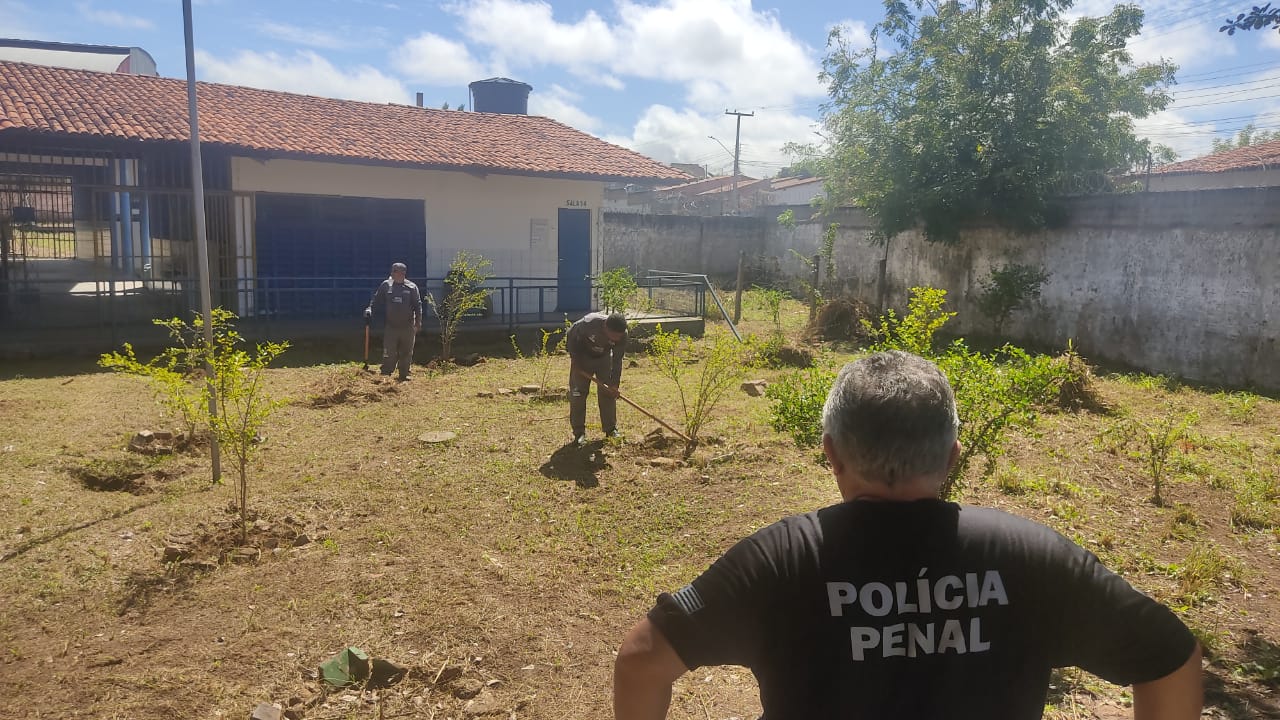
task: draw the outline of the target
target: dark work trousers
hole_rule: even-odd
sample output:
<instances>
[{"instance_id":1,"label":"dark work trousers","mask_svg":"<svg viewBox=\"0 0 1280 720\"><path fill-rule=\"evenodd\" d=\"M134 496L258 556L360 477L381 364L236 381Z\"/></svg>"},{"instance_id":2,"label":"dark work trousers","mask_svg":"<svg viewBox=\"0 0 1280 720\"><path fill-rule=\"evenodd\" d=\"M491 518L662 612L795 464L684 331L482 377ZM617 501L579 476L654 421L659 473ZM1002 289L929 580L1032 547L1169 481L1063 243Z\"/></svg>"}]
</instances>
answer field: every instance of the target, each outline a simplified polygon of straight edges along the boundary
<instances>
[{"instance_id":1,"label":"dark work trousers","mask_svg":"<svg viewBox=\"0 0 1280 720\"><path fill-rule=\"evenodd\" d=\"M399 378L405 379L409 378L416 336L414 326L402 327L404 328L390 327L385 328L383 339L383 358L381 368L381 375L390 375L393 369L399 369Z\"/></svg>"},{"instance_id":2,"label":"dark work trousers","mask_svg":"<svg viewBox=\"0 0 1280 720\"><path fill-rule=\"evenodd\" d=\"M612 369L612 359L608 354L600 358L580 357L571 361L569 384L570 418L571 428L575 437L585 434L587 400L593 381L579 374L578 370L597 377L603 382L610 384ZM596 389L602 430L607 434L616 429L616 399Z\"/></svg>"}]
</instances>

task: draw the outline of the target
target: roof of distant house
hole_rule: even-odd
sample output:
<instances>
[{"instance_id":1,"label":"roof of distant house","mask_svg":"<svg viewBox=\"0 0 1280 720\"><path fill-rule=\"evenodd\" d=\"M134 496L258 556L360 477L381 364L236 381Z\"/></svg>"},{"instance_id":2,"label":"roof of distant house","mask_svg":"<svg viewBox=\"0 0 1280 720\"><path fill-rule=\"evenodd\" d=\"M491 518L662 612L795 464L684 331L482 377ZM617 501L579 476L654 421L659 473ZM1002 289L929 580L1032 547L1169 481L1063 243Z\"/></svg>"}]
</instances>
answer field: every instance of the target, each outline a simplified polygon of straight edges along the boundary
<instances>
[{"instance_id":1,"label":"roof of distant house","mask_svg":"<svg viewBox=\"0 0 1280 720\"><path fill-rule=\"evenodd\" d=\"M712 195L724 193L730 193L736 191L741 193L749 190L758 189L767 189L769 181L766 179L757 179L740 177L736 186L733 182L701 191L697 195Z\"/></svg>"},{"instance_id":2,"label":"roof of distant house","mask_svg":"<svg viewBox=\"0 0 1280 720\"><path fill-rule=\"evenodd\" d=\"M697 194L706 190L727 185L731 185L734 181L734 176L712 176L675 185L659 188L658 191L664 193L678 193L688 195ZM756 180L746 176L740 175L736 177L740 184Z\"/></svg>"},{"instance_id":3,"label":"roof of distant house","mask_svg":"<svg viewBox=\"0 0 1280 720\"><path fill-rule=\"evenodd\" d=\"M148 60L151 68L141 71L145 74L153 74L154 60L143 48L135 47L111 46L0 38L0 61L25 62L69 68L107 72L121 71L122 64L127 62L135 51Z\"/></svg>"},{"instance_id":4,"label":"roof of distant house","mask_svg":"<svg viewBox=\"0 0 1280 720\"><path fill-rule=\"evenodd\" d=\"M776 178L771 181L771 189L776 190L781 190L816 183L820 183L824 182L824 178L818 177L788 177L786 178Z\"/></svg>"},{"instance_id":5,"label":"roof of distant house","mask_svg":"<svg viewBox=\"0 0 1280 720\"><path fill-rule=\"evenodd\" d=\"M1214 173L1231 171L1263 169L1280 165L1280 139L1238 148L1152 168L1152 174L1208 173Z\"/></svg>"},{"instance_id":6,"label":"roof of distant house","mask_svg":"<svg viewBox=\"0 0 1280 720\"><path fill-rule=\"evenodd\" d=\"M202 144L258 155L510 174L609 180L657 179L684 180L688 176L654 160L543 117L426 109L414 106L350 101L209 83L197 83ZM17 130L41 135L149 142L189 142L189 131L185 80L85 71L0 61L0 139Z\"/></svg>"}]
</instances>

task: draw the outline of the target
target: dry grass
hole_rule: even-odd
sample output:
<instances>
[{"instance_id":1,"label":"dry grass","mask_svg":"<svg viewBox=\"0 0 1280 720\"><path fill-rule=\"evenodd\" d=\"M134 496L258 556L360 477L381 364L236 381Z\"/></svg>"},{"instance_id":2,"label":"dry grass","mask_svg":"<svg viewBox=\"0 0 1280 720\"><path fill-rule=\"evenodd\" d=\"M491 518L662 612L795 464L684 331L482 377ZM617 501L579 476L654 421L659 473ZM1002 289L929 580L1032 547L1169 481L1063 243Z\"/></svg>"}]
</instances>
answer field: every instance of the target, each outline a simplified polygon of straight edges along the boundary
<instances>
[{"instance_id":1,"label":"dry grass","mask_svg":"<svg viewBox=\"0 0 1280 720\"><path fill-rule=\"evenodd\" d=\"M244 717L255 702L313 698L317 685L304 674L348 644L414 668L410 678L389 690L333 694L308 709L306 718L457 717L467 701L453 694L466 681L499 681L481 695L498 710L530 718L608 718L612 654L627 627L647 609L657 591L681 586L737 539L783 515L834 502L838 495L814 455L768 429L764 400L733 391L706 431L713 437L686 464L653 466L654 457L679 453L639 442L656 424L620 406L627 443L597 441L586 453L566 452L568 406L478 393L523 384L539 372L533 361L494 359L477 367L420 376L391 393L352 366L301 367L270 372L271 390L294 399L267 426L267 440L250 479L250 504L264 523L311 542L260 542L261 554L246 563L221 559L232 486L209 486L207 463L197 454L147 460L152 493L88 491L72 470L98 458L118 456L133 431L167 425L149 391L138 379L102 374L0 381L0 504L0 593L0 717ZM999 483L972 484L968 498L1047 522L1094 550L1141 588L1174 605L1217 651L1210 684L1223 717L1275 717L1274 647L1280 636L1276 525L1269 524L1280 457L1280 404L1263 398L1252 403L1104 377L1097 382L1107 404L1141 416L1170 404L1201 415L1196 436L1171 464L1168 508L1153 507L1140 459L1094 442L1109 418L1086 413L1048 414L1035 434L1016 439ZM692 672L677 684L671 718L755 717L759 708L751 675L740 667ZM1122 692L1079 674L1066 676L1048 717L1104 717L1124 704ZM645 358L624 373L624 392L641 405L675 420L672 394ZM166 537L196 533L212 564L163 563ZM427 445L417 438L432 429L458 433L453 442ZM806 314L789 303L785 329L797 334ZM1232 509L1252 507L1249 525L1232 522ZM310 400L338 388L324 407ZM746 329L773 327L748 316Z\"/></svg>"}]
</instances>

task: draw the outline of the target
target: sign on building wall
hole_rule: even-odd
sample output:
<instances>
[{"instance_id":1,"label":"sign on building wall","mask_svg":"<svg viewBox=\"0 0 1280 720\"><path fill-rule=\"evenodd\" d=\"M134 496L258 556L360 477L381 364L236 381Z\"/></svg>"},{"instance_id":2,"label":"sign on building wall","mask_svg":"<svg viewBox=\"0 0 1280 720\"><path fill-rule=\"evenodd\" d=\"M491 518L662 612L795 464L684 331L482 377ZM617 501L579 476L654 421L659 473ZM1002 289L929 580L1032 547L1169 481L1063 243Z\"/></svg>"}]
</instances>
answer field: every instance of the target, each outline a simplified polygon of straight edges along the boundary
<instances>
[{"instance_id":1,"label":"sign on building wall","mask_svg":"<svg viewBox=\"0 0 1280 720\"><path fill-rule=\"evenodd\" d=\"M549 219L531 219L531 223L529 247L531 252L541 251L549 248L550 223Z\"/></svg>"}]
</instances>

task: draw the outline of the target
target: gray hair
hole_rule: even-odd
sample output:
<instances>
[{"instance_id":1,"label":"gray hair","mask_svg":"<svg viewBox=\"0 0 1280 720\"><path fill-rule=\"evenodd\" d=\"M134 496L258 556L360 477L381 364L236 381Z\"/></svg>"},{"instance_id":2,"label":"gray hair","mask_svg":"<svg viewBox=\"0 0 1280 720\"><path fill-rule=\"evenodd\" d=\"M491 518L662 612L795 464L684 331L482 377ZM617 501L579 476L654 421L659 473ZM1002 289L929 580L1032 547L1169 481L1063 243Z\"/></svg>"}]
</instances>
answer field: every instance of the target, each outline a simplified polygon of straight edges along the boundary
<instances>
[{"instance_id":1,"label":"gray hair","mask_svg":"<svg viewBox=\"0 0 1280 720\"><path fill-rule=\"evenodd\" d=\"M891 486L901 480L945 471L958 431L959 423L954 395L946 377L934 363L913 354L894 350L874 354L844 366L826 400L822 418L824 434L830 436L837 454L867 480Z\"/></svg>"}]
</instances>

